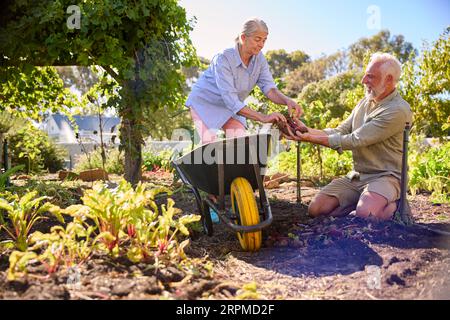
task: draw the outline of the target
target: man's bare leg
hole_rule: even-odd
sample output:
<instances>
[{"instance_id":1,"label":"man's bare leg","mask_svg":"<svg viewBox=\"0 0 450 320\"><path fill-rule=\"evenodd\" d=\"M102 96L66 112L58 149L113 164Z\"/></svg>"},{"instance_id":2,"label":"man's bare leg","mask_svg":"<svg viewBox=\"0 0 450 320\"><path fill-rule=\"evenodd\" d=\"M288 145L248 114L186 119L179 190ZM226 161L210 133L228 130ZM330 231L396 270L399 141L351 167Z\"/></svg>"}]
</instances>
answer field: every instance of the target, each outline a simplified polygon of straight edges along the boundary
<instances>
[{"instance_id":1,"label":"man's bare leg","mask_svg":"<svg viewBox=\"0 0 450 320\"><path fill-rule=\"evenodd\" d=\"M335 217L340 217L345 216L349 214L353 211L356 210L357 204L355 203L343 207L339 206L330 213L329 215Z\"/></svg>"},{"instance_id":2,"label":"man's bare leg","mask_svg":"<svg viewBox=\"0 0 450 320\"><path fill-rule=\"evenodd\" d=\"M337 198L333 196L331 196L324 194L318 193L313 199L310 204L308 208L308 214L313 217L323 216L324 215L328 215L332 212L337 208L339 207L339 202Z\"/></svg>"},{"instance_id":3,"label":"man's bare leg","mask_svg":"<svg viewBox=\"0 0 450 320\"><path fill-rule=\"evenodd\" d=\"M358 203L356 210L356 215L363 218L374 220L387 220L391 219L396 209L396 203L394 202L388 203L386 198L374 192L367 191L362 194Z\"/></svg>"}]
</instances>

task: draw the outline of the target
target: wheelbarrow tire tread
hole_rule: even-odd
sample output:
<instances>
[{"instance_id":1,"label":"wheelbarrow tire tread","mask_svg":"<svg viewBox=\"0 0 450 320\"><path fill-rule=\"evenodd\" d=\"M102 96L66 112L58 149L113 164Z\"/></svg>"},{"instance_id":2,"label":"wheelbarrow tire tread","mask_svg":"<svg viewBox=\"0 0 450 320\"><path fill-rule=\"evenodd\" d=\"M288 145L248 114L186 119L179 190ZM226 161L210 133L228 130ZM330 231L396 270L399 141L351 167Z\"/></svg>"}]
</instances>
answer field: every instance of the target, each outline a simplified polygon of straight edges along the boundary
<instances>
[{"instance_id":1,"label":"wheelbarrow tire tread","mask_svg":"<svg viewBox=\"0 0 450 320\"><path fill-rule=\"evenodd\" d=\"M231 185L232 208L234 212L239 214L240 224L244 226L249 226L258 224L260 220L258 208L255 196L252 188L249 182L245 178L239 177L234 179ZM242 248L246 251L256 251L260 249L262 237L261 236L261 231L255 231L257 232L243 233L238 233L237 236Z\"/></svg>"}]
</instances>

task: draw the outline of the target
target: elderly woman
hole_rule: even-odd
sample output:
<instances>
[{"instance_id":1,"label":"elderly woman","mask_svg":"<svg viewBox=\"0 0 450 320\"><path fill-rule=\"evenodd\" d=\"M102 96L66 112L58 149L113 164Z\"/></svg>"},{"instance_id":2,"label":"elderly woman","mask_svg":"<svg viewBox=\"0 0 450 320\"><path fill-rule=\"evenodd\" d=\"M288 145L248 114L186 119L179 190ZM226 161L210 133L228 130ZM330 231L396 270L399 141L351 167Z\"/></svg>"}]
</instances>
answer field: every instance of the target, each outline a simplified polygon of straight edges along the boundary
<instances>
[{"instance_id":1,"label":"elderly woman","mask_svg":"<svg viewBox=\"0 0 450 320\"><path fill-rule=\"evenodd\" d=\"M192 91L187 99L186 106L190 108L191 114L202 143L208 143L214 141L218 130L223 128L228 138L245 135L247 118L264 123L286 123L286 118L280 113L262 114L246 106L244 102L256 84L260 88L266 97L276 104L287 105L290 113L298 118L303 112L300 106L291 99L282 94L276 87L267 62L261 51L263 48L268 35L268 28L264 21L254 18L244 22L242 30L236 39L236 46L225 50L214 57L209 67L202 75L193 87Z\"/></svg>"}]
</instances>

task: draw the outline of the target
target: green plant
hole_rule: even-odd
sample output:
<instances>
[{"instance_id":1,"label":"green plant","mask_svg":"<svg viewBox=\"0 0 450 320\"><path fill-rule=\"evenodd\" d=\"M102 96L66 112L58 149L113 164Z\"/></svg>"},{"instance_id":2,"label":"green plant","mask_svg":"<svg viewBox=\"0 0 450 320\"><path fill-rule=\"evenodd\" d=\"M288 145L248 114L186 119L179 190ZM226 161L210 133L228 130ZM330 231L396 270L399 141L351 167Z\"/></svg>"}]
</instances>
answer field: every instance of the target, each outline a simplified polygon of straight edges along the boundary
<instances>
[{"instance_id":1,"label":"green plant","mask_svg":"<svg viewBox=\"0 0 450 320\"><path fill-rule=\"evenodd\" d=\"M9 169L3 173L0 173L0 190L3 190L6 186L8 180L12 175L21 170L25 167L24 165L20 165Z\"/></svg>"},{"instance_id":2,"label":"green plant","mask_svg":"<svg viewBox=\"0 0 450 320\"><path fill-rule=\"evenodd\" d=\"M34 251L39 250L43 252L35 258L44 265L49 274L56 272L61 265L65 265L67 268L80 265L86 261L92 255L96 242L91 236L96 228L93 225L85 228L82 224L71 222L65 228L61 226L53 226L50 233L42 233L38 231L34 232L30 238L30 244L34 245L28 249Z\"/></svg>"},{"instance_id":3,"label":"green plant","mask_svg":"<svg viewBox=\"0 0 450 320\"><path fill-rule=\"evenodd\" d=\"M27 274L27 268L28 264L36 260L38 256L35 252L29 251L13 251L9 258L9 267L7 275L7 278L10 282Z\"/></svg>"},{"instance_id":4,"label":"green plant","mask_svg":"<svg viewBox=\"0 0 450 320\"><path fill-rule=\"evenodd\" d=\"M24 165L27 172L39 172L43 169L47 170L51 172L56 172L64 167L64 159L66 152L55 145L53 141L49 138L47 134L40 130L35 128L31 123L26 123L28 124L17 131L17 132L9 136L10 155L12 160L12 165Z\"/></svg>"},{"instance_id":5,"label":"green plant","mask_svg":"<svg viewBox=\"0 0 450 320\"><path fill-rule=\"evenodd\" d=\"M45 196L49 198L48 201L62 208L75 204L80 203L80 186L81 182L77 181L67 181L59 182L30 179L22 186L13 186L8 189L16 193L20 196L25 194L31 191L36 191L39 196Z\"/></svg>"},{"instance_id":6,"label":"green plant","mask_svg":"<svg viewBox=\"0 0 450 320\"><path fill-rule=\"evenodd\" d=\"M334 178L345 174L352 169L352 157L351 152L347 151L340 155L335 151L327 148L315 146L307 143L301 143L301 174L303 179L307 179L319 182L321 184L327 183ZM295 176L297 171L296 167L297 163L297 146L293 145L289 151L282 152L275 157L269 164L269 170L287 173ZM320 159L319 157L318 150L320 150Z\"/></svg>"},{"instance_id":7,"label":"green plant","mask_svg":"<svg viewBox=\"0 0 450 320\"><path fill-rule=\"evenodd\" d=\"M424 151L417 151L413 149L409 157L411 169L410 170L410 175L409 186L412 193L415 194L419 191L427 191L432 192L431 200L437 202L450 202L450 160L449 156L450 152L450 142L445 143L435 147L431 147Z\"/></svg>"},{"instance_id":8,"label":"green plant","mask_svg":"<svg viewBox=\"0 0 450 320\"><path fill-rule=\"evenodd\" d=\"M172 171L173 169L171 166L170 162L173 152L172 150L168 149L159 152L147 151L143 152L143 168L148 171L156 171L160 169L167 171Z\"/></svg>"},{"instance_id":9,"label":"green plant","mask_svg":"<svg viewBox=\"0 0 450 320\"><path fill-rule=\"evenodd\" d=\"M105 250L115 258L125 251L128 258L133 262L154 260L157 265L162 258L173 259L177 257L184 259L185 255L183 249L188 243L188 239L178 244L177 234L189 235L186 225L201 220L199 215L185 215L175 219L180 210L174 207L174 201L169 198L166 205L162 204L160 210L155 201L155 196L162 192L170 194L170 190L163 188L156 188L147 190L147 185L139 183L134 190L130 183L122 180L116 188L112 190L107 188L105 184L99 182L95 183L92 190L87 190L82 198L83 205L73 205L62 211L72 216L75 222L84 223L88 220L92 220L96 228L96 238L99 242L99 248Z\"/></svg>"},{"instance_id":10,"label":"green plant","mask_svg":"<svg viewBox=\"0 0 450 320\"><path fill-rule=\"evenodd\" d=\"M102 162L101 149L96 149L87 155L83 154L78 157L74 170L76 172L93 169L99 168L103 168ZM117 174L123 174L124 170L124 161L123 152L119 151L117 148L113 148L106 151L106 161L105 168L108 173Z\"/></svg>"},{"instance_id":11,"label":"green plant","mask_svg":"<svg viewBox=\"0 0 450 320\"><path fill-rule=\"evenodd\" d=\"M33 225L39 220L43 218L42 214L46 212L52 213L62 224L64 220L60 213L60 208L48 202L41 204L42 201L50 198L46 197L37 197L36 199L37 191L26 193L21 199L18 195L12 195L13 200L10 202L0 197L0 209L6 212L10 226L6 222L1 226L11 238L14 242L17 249L21 251L26 251L29 244L29 238L28 236Z\"/></svg>"},{"instance_id":12,"label":"green plant","mask_svg":"<svg viewBox=\"0 0 450 320\"><path fill-rule=\"evenodd\" d=\"M128 258L133 262L144 261L148 261L150 257L155 257L155 265L158 265L161 259L165 259L172 261L178 258L185 259L184 248L189 244L189 238L178 244L177 233L180 232L187 237L189 233L186 225L200 220L200 216L191 214L182 216L175 220L174 217L179 211L174 206L174 202L170 197L167 201L167 207L164 205L161 206L161 214L158 214L157 206L153 206L154 210L152 213L137 216L135 226L136 230L135 234L132 238L131 246L127 254Z\"/></svg>"}]
</instances>

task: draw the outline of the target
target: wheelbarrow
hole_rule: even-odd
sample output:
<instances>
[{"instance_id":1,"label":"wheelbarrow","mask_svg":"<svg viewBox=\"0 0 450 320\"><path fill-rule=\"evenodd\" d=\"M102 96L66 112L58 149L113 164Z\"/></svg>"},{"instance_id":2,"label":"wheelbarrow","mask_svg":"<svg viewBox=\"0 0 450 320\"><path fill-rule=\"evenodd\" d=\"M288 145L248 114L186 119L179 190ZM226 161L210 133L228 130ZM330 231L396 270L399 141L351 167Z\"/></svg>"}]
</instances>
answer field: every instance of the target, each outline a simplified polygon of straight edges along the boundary
<instances>
[{"instance_id":1,"label":"wheelbarrow","mask_svg":"<svg viewBox=\"0 0 450 320\"><path fill-rule=\"evenodd\" d=\"M259 134L221 140L200 146L189 153L173 161L172 164L183 182L193 193L200 213L203 230L208 236L213 236L213 226L210 212L210 208L216 213L225 226L237 233L237 237L242 248L246 251L256 251L260 249L262 240L262 229L267 227L271 224L273 219L271 209L263 186L264 173L270 151L271 139L270 133L261 133ZM230 195L231 207L225 208L225 195ZM255 196L255 190L259 190L259 208ZM217 196L217 203L211 200L207 194ZM202 199L200 191L205 193Z\"/></svg>"}]
</instances>

